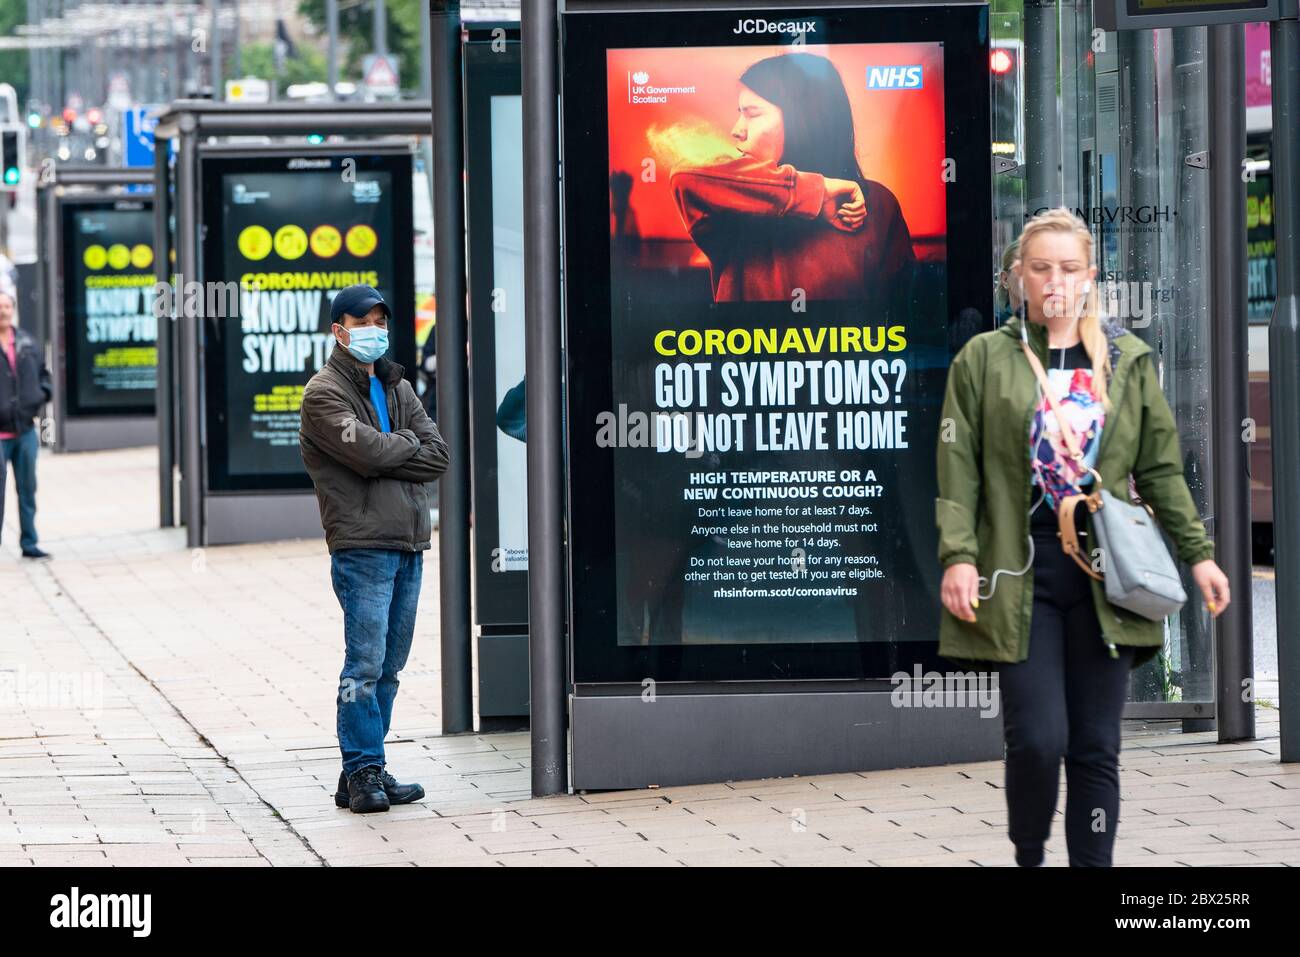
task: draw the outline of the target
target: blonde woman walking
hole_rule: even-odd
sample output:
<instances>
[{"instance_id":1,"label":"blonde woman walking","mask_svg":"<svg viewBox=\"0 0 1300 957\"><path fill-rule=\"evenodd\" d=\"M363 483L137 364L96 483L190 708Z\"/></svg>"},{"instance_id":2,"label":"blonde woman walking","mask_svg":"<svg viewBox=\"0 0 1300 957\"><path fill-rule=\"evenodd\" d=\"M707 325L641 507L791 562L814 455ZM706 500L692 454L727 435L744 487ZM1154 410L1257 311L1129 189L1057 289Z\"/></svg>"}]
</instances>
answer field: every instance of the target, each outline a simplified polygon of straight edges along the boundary
<instances>
[{"instance_id":1,"label":"blonde woman walking","mask_svg":"<svg viewBox=\"0 0 1300 957\"><path fill-rule=\"evenodd\" d=\"M1091 577L1062 550L1057 513L1064 497L1089 491L1095 473L1112 493L1133 485L1188 566L1210 612L1217 617L1230 602L1229 590L1185 481L1175 421L1159 384L1155 356L1147 343L1099 315L1092 237L1085 225L1066 208L1042 212L1024 226L1011 272L1021 303L999 329L974 336L956 355L949 371L937 457L939 496L936 505L943 579L939 653L966 666L981 662L998 670L1004 726L1009 837L1020 866L1041 865L1057 801L1060 760L1066 767L1065 833L1070 866L1110 866L1119 815L1120 722L1130 670L1150 660L1163 646L1163 625L1109 604L1102 582ZM1082 457L1068 453L1059 423L1021 344L1025 342L1045 367L1059 412L1076 435ZM1087 532L1086 509L1078 509L1080 533Z\"/></svg>"}]
</instances>

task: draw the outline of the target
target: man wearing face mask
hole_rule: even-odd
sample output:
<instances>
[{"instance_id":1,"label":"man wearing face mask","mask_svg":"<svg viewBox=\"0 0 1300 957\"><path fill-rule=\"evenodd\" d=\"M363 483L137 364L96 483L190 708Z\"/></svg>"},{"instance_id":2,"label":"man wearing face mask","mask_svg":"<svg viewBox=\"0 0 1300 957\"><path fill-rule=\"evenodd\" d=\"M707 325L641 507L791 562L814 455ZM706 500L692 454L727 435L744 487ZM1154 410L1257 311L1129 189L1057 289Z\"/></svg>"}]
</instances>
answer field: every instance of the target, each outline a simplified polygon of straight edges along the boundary
<instances>
[{"instance_id":1,"label":"man wearing face mask","mask_svg":"<svg viewBox=\"0 0 1300 957\"><path fill-rule=\"evenodd\" d=\"M391 312L381 295L371 286L353 285L338 292L330 309L335 345L322 369L305 386L301 402L300 451L314 484L331 559L331 580L344 614L345 659L336 700L338 734L343 764L334 803L357 813L377 812L424 797L419 784L400 784L386 771L383 741L389 730L399 674L409 654L421 582L423 553L431 544L429 483L439 478L448 466L448 448L397 363L385 358Z\"/></svg>"}]
</instances>

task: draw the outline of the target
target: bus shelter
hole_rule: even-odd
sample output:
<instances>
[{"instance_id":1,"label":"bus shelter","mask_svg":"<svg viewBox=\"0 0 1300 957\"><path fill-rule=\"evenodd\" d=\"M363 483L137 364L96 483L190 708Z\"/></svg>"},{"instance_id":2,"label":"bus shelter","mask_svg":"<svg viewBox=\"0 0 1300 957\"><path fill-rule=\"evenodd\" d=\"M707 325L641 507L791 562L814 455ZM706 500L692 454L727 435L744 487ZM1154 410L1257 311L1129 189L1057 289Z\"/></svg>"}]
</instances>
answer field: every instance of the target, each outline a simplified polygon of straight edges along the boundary
<instances>
[{"instance_id":1,"label":"bus shelter","mask_svg":"<svg viewBox=\"0 0 1300 957\"><path fill-rule=\"evenodd\" d=\"M159 245L167 245L172 274L158 277L169 286L170 321L160 323L160 413L158 418L160 522L175 523L178 478L180 513L190 547L322 535L316 501L297 449L297 409L301 388L329 351L329 300L336 289L357 281L376 285L394 305L393 356L415 377L417 339L411 210L412 136L429 132L428 111L416 103L370 104L363 108L345 104L233 105L208 101L178 101L159 119L157 138L175 142L174 150L158 149L155 170L164 202L154 223Z\"/></svg>"},{"instance_id":2,"label":"bus shelter","mask_svg":"<svg viewBox=\"0 0 1300 957\"><path fill-rule=\"evenodd\" d=\"M1253 736L1250 469L1247 392L1246 207L1248 178L1241 20L1274 20L1274 129L1289 131L1276 150L1277 300L1270 330L1270 363L1296 355L1294 109L1297 45L1295 4L1220 4L1211 10L1126 8L1120 3L792 3L755 13L742 3L525 0L522 4L527 365L530 682L535 794L558 792L573 788L611 788L997 759L1002 727L959 706L904 708L889 700L903 678L939 674L939 699L954 689L934 655L938 578L932 537L934 420L950 356L972 334L998 326L1009 308L1002 257L1026 220L1049 206L1071 207L1092 229L1108 310L1151 344L1181 433L1185 473L1236 599L1220 619L1210 619L1184 569L1189 605L1166 621L1166 647L1132 676L1126 718L1172 721L1234 741ZM671 171L736 159L737 81L743 76L772 91L796 61L805 94L833 69L843 89L800 101L797 128L831 129L817 110L853 121L859 168L895 197L924 283L911 300L827 282L824 269L797 290L738 267L746 235L702 216L704 185ZM760 352L814 350L821 330L853 327L882 347L878 404L860 429L782 370L755 370L772 384L757 402L743 387L743 364L771 364ZM1296 510L1278 491L1297 482L1295 376L1272 376L1272 435L1282 695L1294 694L1298 655L1283 632L1296 594ZM818 413L826 412L833 440L823 445ZM1293 724L1284 729L1284 752L1300 737Z\"/></svg>"},{"instance_id":3,"label":"bus shelter","mask_svg":"<svg viewBox=\"0 0 1300 957\"><path fill-rule=\"evenodd\" d=\"M53 400L53 445L57 452L91 451L152 444L156 437L155 410L157 320L154 310L152 202L152 171L123 168L99 167L54 167L39 179L37 191L40 306L37 335L49 343L55 390Z\"/></svg>"}]
</instances>

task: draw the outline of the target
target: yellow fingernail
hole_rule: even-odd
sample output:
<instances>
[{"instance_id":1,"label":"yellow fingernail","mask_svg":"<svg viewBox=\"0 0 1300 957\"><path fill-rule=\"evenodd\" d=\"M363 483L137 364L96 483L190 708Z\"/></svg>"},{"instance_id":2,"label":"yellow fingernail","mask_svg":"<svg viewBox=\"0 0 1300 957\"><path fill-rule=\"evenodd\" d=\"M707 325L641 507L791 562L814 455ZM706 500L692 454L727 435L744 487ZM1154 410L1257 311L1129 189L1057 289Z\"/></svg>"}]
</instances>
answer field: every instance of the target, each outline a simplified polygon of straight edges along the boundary
<instances>
[{"instance_id":1,"label":"yellow fingernail","mask_svg":"<svg viewBox=\"0 0 1300 957\"><path fill-rule=\"evenodd\" d=\"M1217 609L1216 604L1213 600L1207 603L1208 608L1213 614Z\"/></svg>"},{"instance_id":2,"label":"yellow fingernail","mask_svg":"<svg viewBox=\"0 0 1300 957\"><path fill-rule=\"evenodd\" d=\"M972 607L977 608L978 608L979 604L979 600L980 599L976 598L972 600Z\"/></svg>"}]
</instances>

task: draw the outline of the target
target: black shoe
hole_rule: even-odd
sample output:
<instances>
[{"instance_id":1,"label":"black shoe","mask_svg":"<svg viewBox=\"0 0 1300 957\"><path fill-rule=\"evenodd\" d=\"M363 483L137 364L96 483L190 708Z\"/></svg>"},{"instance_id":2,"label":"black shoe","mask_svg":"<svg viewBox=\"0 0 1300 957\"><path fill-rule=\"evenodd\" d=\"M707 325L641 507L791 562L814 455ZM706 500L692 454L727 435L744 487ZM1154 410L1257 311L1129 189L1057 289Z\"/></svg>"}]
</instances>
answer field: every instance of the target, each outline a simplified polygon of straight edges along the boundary
<instances>
[{"instance_id":1,"label":"black shoe","mask_svg":"<svg viewBox=\"0 0 1300 957\"><path fill-rule=\"evenodd\" d=\"M383 789L387 796L390 805L398 805L410 803L417 801L425 797L425 792L420 784L399 784L391 774L384 771L380 778ZM346 808L350 806L346 775L341 771L337 793L335 797L336 805L341 808Z\"/></svg>"},{"instance_id":2,"label":"black shoe","mask_svg":"<svg viewBox=\"0 0 1300 957\"><path fill-rule=\"evenodd\" d=\"M391 805L398 805L411 803L425 797L425 791L419 783L399 784L394 777L385 770L381 775L381 780Z\"/></svg>"},{"instance_id":3,"label":"black shoe","mask_svg":"<svg viewBox=\"0 0 1300 957\"><path fill-rule=\"evenodd\" d=\"M346 803L339 803L340 794L336 794L336 804L341 807L348 807L353 813L368 813L388 811L391 804L384 790L379 766L369 765L360 769L347 778L347 788Z\"/></svg>"},{"instance_id":4,"label":"black shoe","mask_svg":"<svg viewBox=\"0 0 1300 957\"><path fill-rule=\"evenodd\" d=\"M50 558L53 556L49 553L44 551L37 547L27 549L22 549L22 555L24 558L37 559Z\"/></svg>"}]
</instances>

